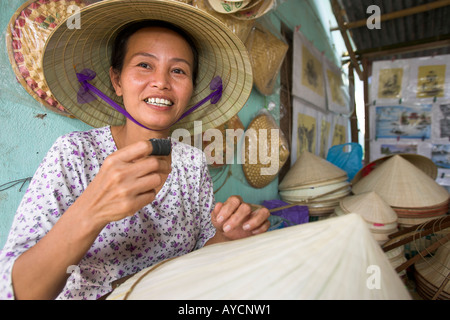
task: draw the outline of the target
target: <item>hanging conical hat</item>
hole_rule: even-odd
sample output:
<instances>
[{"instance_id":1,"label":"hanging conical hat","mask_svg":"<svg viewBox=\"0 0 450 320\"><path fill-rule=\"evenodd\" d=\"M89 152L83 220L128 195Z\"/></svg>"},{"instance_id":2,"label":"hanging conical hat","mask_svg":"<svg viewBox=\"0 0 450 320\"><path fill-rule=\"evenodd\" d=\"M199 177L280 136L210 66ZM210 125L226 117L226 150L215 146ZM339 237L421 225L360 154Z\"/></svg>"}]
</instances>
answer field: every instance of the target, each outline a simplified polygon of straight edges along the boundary
<instances>
[{"instance_id":1,"label":"hanging conical hat","mask_svg":"<svg viewBox=\"0 0 450 320\"><path fill-rule=\"evenodd\" d=\"M353 185L352 190L354 194L359 194L371 191L375 191L386 203L392 207L413 208L418 208L431 207L443 203L449 199L449 192L421 170L400 156L396 155L383 163L372 172Z\"/></svg>"},{"instance_id":2,"label":"hanging conical hat","mask_svg":"<svg viewBox=\"0 0 450 320\"><path fill-rule=\"evenodd\" d=\"M346 172L328 161L305 150L300 156L288 172L279 186L279 190L289 190L304 186L311 185L317 186L341 181L345 181L348 177Z\"/></svg>"},{"instance_id":3,"label":"hanging conical hat","mask_svg":"<svg viewBox=\"0 0 450 320\"><path fill-rule=\"evenodd\" d=\"M410 299L411 297L380 246L373 238L361 217L356 214L349 214L344 216L275 230L244 239L210 245L171 260L167 260L139 272L125 281L108 296L109 300L128 299L178 299L185 300L202 299L225 300L242 299L246 300L307 299L371 300L378 299Z\"/></svg>"},{"instance_id":4,"label":"hanging conical hat","mask_svg":"<svg viewBox=\"0 0 450 320\"><path fill-rule=\"evenodd\" d=\"M357 195L347 197L341 200L340 205L341 208L348 213L353 212L359 214L367 221L372 223L389 224L396 222L398 218L396 212L374 191L367 192Z\"/></svg>"}]
</instances>

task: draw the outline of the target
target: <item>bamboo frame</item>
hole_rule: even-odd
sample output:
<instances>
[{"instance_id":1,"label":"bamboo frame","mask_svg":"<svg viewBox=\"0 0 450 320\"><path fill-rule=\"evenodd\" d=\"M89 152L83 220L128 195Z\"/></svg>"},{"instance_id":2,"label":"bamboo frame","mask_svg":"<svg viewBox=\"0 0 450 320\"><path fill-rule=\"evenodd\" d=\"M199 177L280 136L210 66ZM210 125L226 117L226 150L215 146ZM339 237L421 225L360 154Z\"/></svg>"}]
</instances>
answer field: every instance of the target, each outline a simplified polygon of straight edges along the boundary
<instances>
[{"instance_id":1,"label":"bamboo frame","mask_svg":"<svg viewBox=\"0 0 450 320\"><path fill-rule=\"evenodd\" d=\"M331 3L332 9L338 23L339 27L339 29L343 38L350 57L352 63L361 81L363 78L363 69L362 71L359 64L348 35L347 32L343 26L344 24L343 15L340 14L345 11L341 8L337 0L332 0Z\"/></svg>"}]
</instances>

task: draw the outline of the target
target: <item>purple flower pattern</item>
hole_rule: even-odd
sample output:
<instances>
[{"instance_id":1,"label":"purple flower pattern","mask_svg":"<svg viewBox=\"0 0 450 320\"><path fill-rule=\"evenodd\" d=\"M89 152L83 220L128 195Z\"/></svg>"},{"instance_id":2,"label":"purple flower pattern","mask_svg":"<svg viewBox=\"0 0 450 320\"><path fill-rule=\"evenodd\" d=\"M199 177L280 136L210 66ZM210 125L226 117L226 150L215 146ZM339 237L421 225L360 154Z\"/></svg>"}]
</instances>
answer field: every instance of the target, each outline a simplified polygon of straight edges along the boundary
<instances>
[{"instance_id":1,"label":"purple flower pattern","mask_svg":"<svg viewBox=\"0 0 450 320\"><path fill-rule=\"evenodd\" d=\"M111 282L127 275L132 274L166 259L182 255L202 247L216 233L209 216L214 205L213 186L204 154L197 148L172 140L172 170L155 200L132 216L119 221L109 223L101 232L78 266L79 274L72 273L58 299L97 299L111 291ZM0 299L14 299L11 272L14 262L20 255L39 241L82 193L95 176L106 157L117 150L109 126L81 132L74 132L57 139L38 168L17 210L10 233L3 249L0 253Z\"/></svg>"}]
</instances>

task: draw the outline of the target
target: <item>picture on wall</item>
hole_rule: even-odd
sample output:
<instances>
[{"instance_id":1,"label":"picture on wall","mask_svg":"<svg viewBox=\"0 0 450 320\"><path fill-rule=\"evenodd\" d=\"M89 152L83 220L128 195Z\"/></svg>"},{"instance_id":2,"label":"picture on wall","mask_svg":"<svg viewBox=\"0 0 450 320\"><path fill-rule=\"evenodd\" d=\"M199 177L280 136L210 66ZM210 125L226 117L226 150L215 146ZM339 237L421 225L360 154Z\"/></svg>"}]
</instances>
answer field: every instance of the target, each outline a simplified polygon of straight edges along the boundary
<instances>
[{"instance_id":1,"label":"picture on wall","mask_svg":"<svg viewBox=\"0 0 450 320\"><path fill-rule=\"evenodd\" d=\"M418 77L417 94L417 98L425 98L440 97L444 97L444 88L446 80L445 78L446 70L446 65L433 65L429 66L420 66L418 69Z\"/></svg>"},{"instance_id":2,"label":"picture on wall","mask_svg":"<svg viewBox=\"0 0 450 320\"><path fill-rule=\"evenodd\" d=\"M326 115L324 113L320 120L321 125L320 130L320 137L319 135L320 143L320 147L319 154L322 158L326 158L329 147L329 141L331 129L331 125L330 116L332 115Z\"/></svg>"},{"instance_id":3,"label":"picture on wall","mask_svg":"<svg viewBox=\"0 0 450 320\"><path fill-rule=\"evenodd\" d=\"M293 121L292 126L292 135L291 139L292 143L291 150L291 162L294 163L303 152L306 151L316 154L318 150L317 149L318 140L317 136L320 129L319 119L319 112L318 110L299 99L294 97L293 102L293 112L292 117Z\"/></svg>"},{"instance_id":4,"label":"picture on wall","mask_svg":"<svg viewBox=\"0 0 450 320\"><path fill-rule=\"evenodd\" d=\"M443 105L439 105L439 110L437 111L441 113L441 114L439 122L439 128L440 134L439 138L450 138L450 104L445 104Z\"/></svg>"},{"instance_id":5,"label":"picture on wall","mask_svg":"<svg viewBox=\"0 0 450 320\"><path fill-rule=\"evenodd\" d=\"M315 117L306 114L300 113L298 115L297 140L298 141L297 156L299 156L303 151L308 151L312 153L316 153L316 138L317 122Z\"/></svg>"},{"instance_id":6,"label":"picture on wall","mask_svg":"<svg viewBox=\"0 0 450 320\"><path fill-rule=\"evenodd\" d=\"M379 104L386 104L393 103L397 104L402 99L404 99L405 89L408 79L410 66L405 59L401 60L375 61L372 68L372 79L370 89L370 101Z\"/></svg>"},{"instance_id":7,"label":"picture on wall","mask_svg":"<svg viewBox=\"0 0 450 320\"><path fill-rule=\"evenodd\" d=\"M380 148L380 151L383 156L386 156L394 154L417 154L418 152L418 148L417 144L382 144Z\"/></svg>"},{"instance_id":8,"label":"picture on wall","mask_svg":"<svg viewBox=\"0 0 450 320\"><path fill-rule=\"evenodd\" d=\"M327 102L328 110L334 113L347 115L351 113L350 102L350 98L348 88L344 83L343 73L337 66L332 63L324 56L323 60L326 84Z\"/></svg>"},{"instance_id":9,"label":"picture on wall","mask_svg":"<svg viewBox=\"0 0 450 320\"><path fill-rule=\"evenodd\" d=\"M293 85L292 94L298 98L303 100L317 107L322 110L326 111L326 98L324 72L324 68L322 58L322 53L318 51L308 39L299 31L294 33L293 48Z\"/></svg>"},{"instance_id":10,"label":"picture on wall","mask_svg":"<svg viewBox=\"0 0 450 320\"><path fill-rule=\"evenodd\" d=\"M343 144L348 142L347 136L348 124L348 119L347 119L343 117L335 117L335 120L333 133L331 146L333 146Z\"/></svg>"},{"instance_id":11,"label":"picture on wall","mask_svg":"<svg viewBox=\"0 0 450 320\"><path fill-rule=\"evenodd\" d=\"M430 139L431 135L432 113L432 105L417 105L412 106L376 106L375 115L375 135L376 139L385 138L395 138L418 139Z\"/></svg>"},{"instance_id":12,"label":"picture on wall","mask_svg":"<svg viewBox=\"0 0 450 320\"><path fill-rule=\"evenodd\" d=\"M439 55L412 59L407 59L410 63L410 69L406 95L408 101L420 99L420 101L425 101L430 100L430 103L435 102L441 103L446 102L450 99L450 55Z\"/></svg>"},{"instance_id":13,"label":"picture on wall","mask_svg":"<svg viewBox=\"0 0 450 320\"><path fill-rule=\"evenodd\" d=\"M438 168L450 169L450 145L448 144L433 144L432 149L432 153L431 160L435 163Z\"/></svg>"},{"instance_id":14,"label":"picture on wall","mask_svg":"<svg viewBox=\"0 0 450 320\"><path fill-rule=\"evenodd\" d=\"M403 68L395 68L391 69L384 69L380 70L379 76L378 97L380 99L400 99L401 97L402 90Z\"/></svg>"}]
</instances>

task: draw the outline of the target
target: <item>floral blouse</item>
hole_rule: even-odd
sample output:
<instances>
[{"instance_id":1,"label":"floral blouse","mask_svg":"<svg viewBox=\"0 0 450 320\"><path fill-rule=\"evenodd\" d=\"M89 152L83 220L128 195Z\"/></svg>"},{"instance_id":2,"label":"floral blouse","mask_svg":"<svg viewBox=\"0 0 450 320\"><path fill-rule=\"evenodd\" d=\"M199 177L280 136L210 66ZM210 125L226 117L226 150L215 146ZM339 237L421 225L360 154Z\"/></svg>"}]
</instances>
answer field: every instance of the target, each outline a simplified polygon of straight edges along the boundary
<instances>
[{"instance_id":1,"label":"floral blouse","mask_svg":"<svg viewBox=\"0 0 450 320\"><path fill-rule=\"evenodd\" d=\"M215 229L211 222L210 214L214 204L213 186L208 170L204 154L197 148L172 140L172 170L165 183L153 202L131 216L119 221L109 223L101 232L78 266L70 266L67 271L70 275L63 290L56 299L97 299L111 291L111 282L141 270L166 259L188 253L203 246L215 233ZM106 157L117 150L109 126L82 132L75 132L58 138L38 168L17 210L10 233L3 249L0 253L0 299L14 299L11 274L13 264L20 255L39 241L52 227L60 217L85 189L95 176Z\"/></svg>"}]
</instances>

